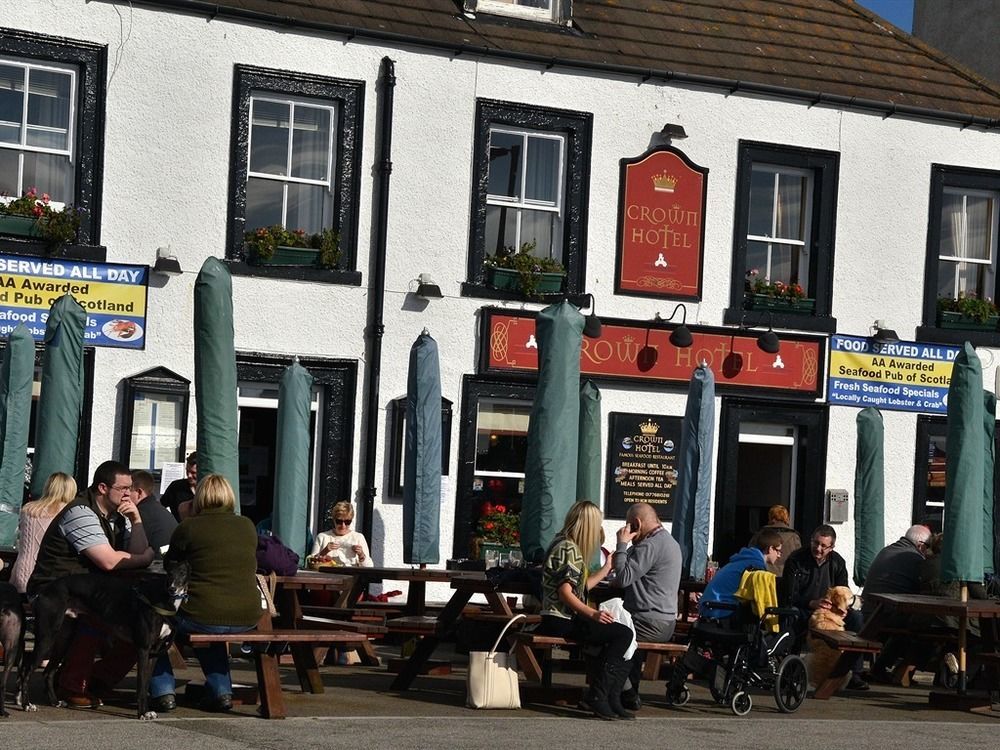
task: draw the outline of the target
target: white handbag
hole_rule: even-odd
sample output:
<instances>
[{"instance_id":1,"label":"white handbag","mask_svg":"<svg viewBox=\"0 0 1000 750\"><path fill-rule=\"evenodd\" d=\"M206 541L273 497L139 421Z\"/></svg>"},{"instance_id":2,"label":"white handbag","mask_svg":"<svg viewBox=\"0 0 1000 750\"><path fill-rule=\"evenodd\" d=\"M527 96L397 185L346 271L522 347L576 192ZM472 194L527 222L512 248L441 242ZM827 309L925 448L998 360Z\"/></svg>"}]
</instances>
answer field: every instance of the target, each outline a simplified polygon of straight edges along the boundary
<instances>
[{"instance_id":1,"label":"white handbag","mask_svg":"<svg viewBox=\"0 0 1000 750\"><path fill-rule=\"evenodd\" d=\"M471 708L488 709L517 709L521 708L519 692L518 675L512 654L505 652L497 653L497 649L511 625L525 615L520 614L513 617L505 626L489 652L470 652L467 682L467 706Z\"/></svg>"}]
</instances>

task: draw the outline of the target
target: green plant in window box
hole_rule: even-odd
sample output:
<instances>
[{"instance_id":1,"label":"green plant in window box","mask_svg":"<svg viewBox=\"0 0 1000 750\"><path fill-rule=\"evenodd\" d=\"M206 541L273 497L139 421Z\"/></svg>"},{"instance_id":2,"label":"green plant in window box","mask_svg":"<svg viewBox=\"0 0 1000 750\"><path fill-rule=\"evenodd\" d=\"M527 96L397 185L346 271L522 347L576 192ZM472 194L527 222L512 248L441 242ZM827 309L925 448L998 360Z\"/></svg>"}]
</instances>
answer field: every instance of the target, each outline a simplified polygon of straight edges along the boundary
<instances>
[{"instance_id":1,"label":"green plant in window box","mask_svg":"<svg viewBox=\"0 0 1000 750\"><path fill-rule=\"evenodd\" d=\"M20 198L9 200L5 193L0 198L0 233L39 238L45 241L52 249L77 239L83 210L69 204L60 210L52 206L50 196L46 193L39 194L35 187L30 187Z\"/></svg>"},{"instance_id":2,"label":"green plant in window box","mask_svg":"<svg viewBox=\"0 0 1000 750\"><path fill-rule=\"evenodd\" d=\"M988 298L978 296L973 292L965 292L959 294L957 298L945 297L937 297L938 325L945 328L955 328L996 329L1000 316L1000 311L994 303Z\"/></svg>"},{"instance_id":3,"label":"green plant in window box","mask_svg":"<svg viewBox=\"0 0 1000 750\"><path fill-rule=\"evenodd\" d=\"M524 242L518 249L508 246L493 255L488 255L484 262L487 284L496 289L516 289L527 297L533 297L540 293L557 293L561 291L565 277L565 268L560 262L552 258L540 257L533 254L536 248L536 242Z\"/></svg>"},{"instance_id":4,"label":"green plant in window box","mask_svg":"<svg viewBox=\"0 0 1000 750\"><path fill-rule=\"evenodd\" d=\"M807 298L801 285L797 282L785 283L779 280L772 281L765 277L761 276L758 269L751 269L746 273L745 286L747 302L747 308L803 313L812 313L815 309L815 299Z\"/></svg>"},{"instance_id":5,"label":"green plant in window box","mask_svg":"<svg viewBox=\"0 0 1000 750\"><path fill-rule=\"evenodd\" d=\"M315 266L326 269L335 268L340 260L339 233L331 229L325 229L318 233L308 234L302 229L290 230L280 225L273 225L268 227L261 227L245 233L244 240L248 261L255 265L282 265Z\"/></svg>"}]
</instances>

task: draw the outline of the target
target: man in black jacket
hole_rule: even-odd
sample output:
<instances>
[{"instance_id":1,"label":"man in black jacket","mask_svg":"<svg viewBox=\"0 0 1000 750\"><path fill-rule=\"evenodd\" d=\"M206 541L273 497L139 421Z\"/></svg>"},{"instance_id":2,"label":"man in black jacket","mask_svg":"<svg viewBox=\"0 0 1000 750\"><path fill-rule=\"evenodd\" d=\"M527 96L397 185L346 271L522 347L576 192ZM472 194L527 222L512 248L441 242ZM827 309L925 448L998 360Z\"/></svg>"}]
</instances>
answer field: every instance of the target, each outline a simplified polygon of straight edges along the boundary
<instances>
[{"instance_id":1,"label":"man in black jacket","mask_svg":"<svg viewBox=\"0 0 1000 750\"><path fill-rule=\"evenodd\" d=\"M816 528L812 534L809 546L798 549L787 558L780 583L782 587L782 602L799 610L799 631L803 634L807 632L809 619L816 609L830 609L832 604L826 597L827 590L832 586L849 586L847 563L835 550L836 532L831 526L824 524ZM864 663L860 657L852 669L853 673L847 689L858 690L867 690L870 686L859 676ZM845 629L856 632L862 626L863 618L858 610L849 607L845 620Z\"/></svg>"}]
</instances>

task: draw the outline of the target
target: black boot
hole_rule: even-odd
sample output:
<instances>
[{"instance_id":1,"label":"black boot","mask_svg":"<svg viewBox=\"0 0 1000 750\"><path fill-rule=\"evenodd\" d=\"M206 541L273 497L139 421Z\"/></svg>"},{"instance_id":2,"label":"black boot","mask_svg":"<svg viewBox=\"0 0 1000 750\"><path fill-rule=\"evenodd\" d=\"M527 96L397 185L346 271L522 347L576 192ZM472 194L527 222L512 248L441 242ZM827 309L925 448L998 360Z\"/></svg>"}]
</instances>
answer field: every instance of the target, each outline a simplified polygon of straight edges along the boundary
<instances>
[{"instance_id":1,"label":"black boot","mask_svg":"<svg viewBox=\"0 0 1000 750\"><path fill-rule=\"evenodd\" d=\"M639 692L639 687L641 679L644 660L643 654L637 651L630 663L630 669L628 677L630 688L621 692L621 702L624 708L634 711L638 711L641 707L641 700Z\"/></svg>"},{"instance_id":2,"label":"black boot","mask_svg":"<svg viewBox=\"0 0 1000 750\"><path fill-rule=\"evenodd\" d=\"M611 676L606 664L598 661L597 666L591 673L591 680L589 689L580 703L580 707L591 710L596 717L609 721L619 719L618 714L614 712L609 702L609 689Z\"/></svg>"},{"instance_id":3,"label":"black boot","mask_svg":"<svg viewBox=\"0 0 1000 750\"><path fill-rule=\"evenodd\" d=\"M635 715L624 708L621 698L624 685L629 678L632 661L619 658L608 658L605 663L607 672L610 676L608 684L608 701L612 710L621 720L635 720Z\"/></svg>"}]
</instances>

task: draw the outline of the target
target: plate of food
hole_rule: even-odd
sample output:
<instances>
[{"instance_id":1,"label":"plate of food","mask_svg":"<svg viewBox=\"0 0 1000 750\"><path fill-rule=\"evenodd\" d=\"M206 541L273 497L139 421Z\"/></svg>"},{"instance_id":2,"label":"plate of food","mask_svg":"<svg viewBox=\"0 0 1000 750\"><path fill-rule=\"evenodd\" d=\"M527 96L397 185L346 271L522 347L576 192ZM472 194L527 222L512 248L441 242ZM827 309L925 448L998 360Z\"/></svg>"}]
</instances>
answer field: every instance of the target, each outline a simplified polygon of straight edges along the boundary
<instances>
[{"instance_id":1,"label":"plate of food","mask_svg":"<svg viewBox=\"0 0 1000 750\"><path fill-rule=\"evenodd\" d=\"M316 556L314 557L309 557L307 561L307 566L309 569L316 570L323 568L341 567L340 563L330 557L322 556Z\"/></svg>"},{"instance_id":2,"label":"plate of food","mask_svg":"<svg viewBox=\"0 0 1000 750\"><path fill-rule=\"evenodd\" d=\"M103 334L112 340L121 341L129 341L141 338L143 330L140 324L129 320L118 319L109 321L103 325L102 330Z\"/></svg>"}]
</instances>

